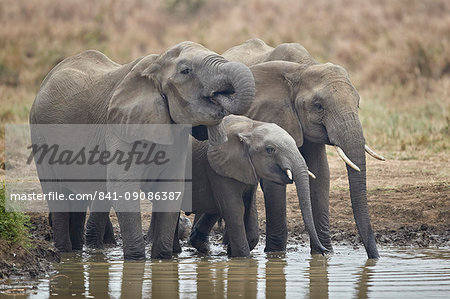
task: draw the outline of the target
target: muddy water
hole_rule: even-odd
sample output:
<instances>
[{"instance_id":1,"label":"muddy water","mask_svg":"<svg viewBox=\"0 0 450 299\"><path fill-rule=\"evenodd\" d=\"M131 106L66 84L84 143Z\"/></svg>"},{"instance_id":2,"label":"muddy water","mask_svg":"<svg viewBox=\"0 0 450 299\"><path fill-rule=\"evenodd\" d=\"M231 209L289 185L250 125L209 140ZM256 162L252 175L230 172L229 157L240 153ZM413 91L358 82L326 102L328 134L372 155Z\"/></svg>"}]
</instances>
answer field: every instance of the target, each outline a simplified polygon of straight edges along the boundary
<instances>
[{"instance_id":1,"label":"muddy water","mask_svg":"<svg viewBox=\"0 0 450 299\"><path fill-rule=\"evenodd\" d=\"M296 246L290 247L287 253L267 254L263 252L263 247L259 246L255 249L251 258L245 259L236 258L228 259L221 247L214 247L214 256L209 257L199 256L191 251L186 251L171 261L123 262L120 249L110 249L103 252L93 252L64 255L62 263L55 265L57 271L48 277L33 281L14 282L6 288L26 288L26 294L20 298L51 298L59 296L63 297L114 298L216 298L229 297L259 298L263 297L278 298L286 297L291 298L422 298L450 297L450 249L408 249L382 248L380 252L382 257L379 261L367 260L364 250L337 246L335 255L326 257L309 255L307 249Z\"/></svg>"}]
</instances>

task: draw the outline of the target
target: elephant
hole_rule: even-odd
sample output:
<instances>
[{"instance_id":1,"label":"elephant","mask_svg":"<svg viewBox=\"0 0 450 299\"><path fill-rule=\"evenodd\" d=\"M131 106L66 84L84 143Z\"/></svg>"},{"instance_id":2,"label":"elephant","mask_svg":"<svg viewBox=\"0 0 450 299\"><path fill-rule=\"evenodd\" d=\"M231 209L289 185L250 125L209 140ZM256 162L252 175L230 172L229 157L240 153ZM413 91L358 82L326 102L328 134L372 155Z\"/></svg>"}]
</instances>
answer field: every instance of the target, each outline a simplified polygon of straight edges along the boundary
<instances>
[{"instance_id":1,"label":"elephant","mask_svg":"<svg viewBox=\"0 0 450 299\"><path fill-rule=\"evenodd\" d=\"M230 115L223 118L223 125L227 134L227 141L219 145L212 145L205 141L193 141L192 152L192 212L198 214L214 214L222 216L227 227L228 239L228 254L232 257L247 257L259 241L259 231L256 204L256 191L260 177L280 185L296 183L298 198L305 226L310 235L311 243L317 251L324 253L328 250L320 243L313 222L309 189L308 168L293 139L287 132L275 124L255 121L243 116ZM207 251L207 239L209 231L203 231L196 229L197 238L191 236L191 244L201 252Z\"/></svg>"},{"instance_id":2,"label":"elephant","mask_svg":"<svg viewBox=\"0 0 450 299\"><path fill-rule=\"evenodd\" d=\"M61 136L58 142L68 148L83 143L98 143L101 149L114 150L121 148L126 152L132 150L131 140L137 136L132 129L135 124L152 125L139 134L143 148L151 143L164 150L175 151L170 145L180 138L186 139L185 132L174 132L162 131L160 124L189 124L193 126L192 133L203 138L207 136L211 144L219 144L225 141L226 136L221 123L223 117L229 114L243 114L248 110L255 93L254 80L249 68L241 63L228 61L221 56L197 43L186 41L171 47L161 54L148 55L122 65L114 62L98 51L89 50L63 60L50 71L41 85L30 111L30 127L32 144L46 143L50 137L41 126L47 124L87 124L97 129L84 139L81 129L70 136ZM65 174L55 165L36 163L44 194L56 190L64 194L78 194L97 191L107 192L116 190L129 191L149 190L145 178L154 172L155 165L146 165L132 170L144 180L130 182L127 178L127 173L108 164L98 166L98 178L102 178L93 186L85 182L77 184L59 178L67 176L82 178L92 177L87 168L77 167L78 173L72 173L73 167L65 168ZM117 211L124 205L124 201L94 201L93 208L86 226L86 241L88 245L101 247L110 209L114 206L118 219L122 236L124 259L145 260L145 245L142 232L139 201L127 203L128 211ZM77 211L51 211L55 247L62 252L82 249L87 203L77 206ZM171 258L175 229L169 229L163 234L156 234L151 251L151 258ZM158 228L169 227L178 220L178 212L154 212L155 223ZM174 170L159 169L155 176L170 175L174 177L184 177L184 167ZM119 129L107 131L104 125L108 128L120 125ZM52 180L41 179L49 177L58 179ZM59 207L68 208L63 202ZM35 162L37 153L33 147ZM184 155L179 161L186 160ZM49 201L49 208L54 204Z\"/></svg>"},{"instance_id":3,"label":"elephant","mask_svg":"<svg viewBox=\"0 0 450 299\"><path fill-rule=\"evenodd\" d=\"M178 238L178 241L182 240L181 241L187 240L190 234L192 227L192 223L188 217L181 215L180 214L177 226L177 232L174 236ZM146 238L147 243L151 243L153 240L153 230L149 229L147 233ZM103 243L104 242L105 244L105 237L109 242L110 237L109 235L105 235ZM177 241L174 238L174 245ZM174 253L178 251L174 248ZM179 252L181 252L180 248Z\"/></svg>"},{"instance_id":4,"label":"elephant","mask_svg":"<svg viewBox=\"0 0 450 299\"><path fill-rule=\"evenodd\" d=\"M314 222L320 241L329 251L333 251L331 241L329 221L329 194L330 178L325 146L330 145L335 147L340 157L346 162L352 207L357 228L369 258L378 258L379 256L370 220L366 192L366 167L365 152L380 160L385 160L366 145L362 127L358 115L360 96L350 80L348 73L343 67L330 63L321 64L316 61L303 46L296 43L284 43L274 48L269 46L259 39L251 39L222 53L226 59L242 62L250 67L255 79L256 95L246 116L255 120L275 123L287 131L294 139L310 170L317 176L316 180L310 179L311 197ZM278 203L285 202L286 191L285 186L274 184L262 179L261 184L264 194L266 210L266 251L282 251L286 250L287 234L286 208ZM204 228L210 227L213 216L201 217ZM311 252L315 253L316 249L311 245ZM197 223L194 227L201 227L202 223Z\"/></svg>"}]
</instances>

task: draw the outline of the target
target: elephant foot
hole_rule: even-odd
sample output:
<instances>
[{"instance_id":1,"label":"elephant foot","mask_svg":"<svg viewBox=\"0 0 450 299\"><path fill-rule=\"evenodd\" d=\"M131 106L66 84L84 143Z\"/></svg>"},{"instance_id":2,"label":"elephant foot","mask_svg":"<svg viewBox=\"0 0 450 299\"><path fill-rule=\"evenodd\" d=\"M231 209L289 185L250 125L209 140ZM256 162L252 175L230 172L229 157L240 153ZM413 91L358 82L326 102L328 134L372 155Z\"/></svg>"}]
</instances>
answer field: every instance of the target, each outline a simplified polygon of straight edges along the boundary
<instances>
[{"instance_id":1,"label":"elephant foot","mask_svg":"<svg viewBox=\"0 0 450 299\"><path fill-rule=\"evenodd\" d=\"M264 252L282 252L286 251L286 248L287 238L281 238L276 236L270 235L272 236L266 236L266 246L264 250Z\"/></svg>"},{"instance_id":2,"label":"elephant foot","mask_svg":"<svg viewBox=\"0 0 450 299\"><path fill-rule=\"evenodd\" d=\"M88 248L97 249L102 249L104 248L103 239L97 234L92 234L88 232L86 235L86 245Z\"/></svg>"},{"instance_id":3,"label":"elephant foot","mask_svg":"<svg viewBox=\"0 0 450 299\"><path fill-rule=\"evenodd\" d=\"M72 251L79 251L83 250L83 244L72 244Z\"/></svg>"},{"instance_id":4,"label":"elephant foot","mask_svg":"<svg viewBox=\"0 0 450 299\"><path fill-rule=\"evenodd\" d=\"M205 233L203 233L194 228L191 233L191 234L189 238L189 242L198 252L203 253L208 253L209 249L209 235Z\"/></svg>"},{"instance_id":5,"label":"elephant foot","mask_svg":"<svg viewBox=\"0 0 450 299\"><path fill-rule=\"evenodd\" d=\"M55 243L55 249L56 247L57 251L62 252L71 252L73 251L71 245L70 247L66 246L57 246Z\"/></svg>"},{"instance_id":6,"label":"elephant foot","mask_svg":"<svg viewBox=\"0 0 450 299\"><path fill-rule=\"evenodd\" d=\"M161 251L163 252L156 253L152 253L151 259L171 259L173 255L173 252L169 251Z\"/></svg>"},{"instance_id":7,"label":"elephant foot","mask_svg":"<svg viewBox=\"0 0 450 299\"><path fill-rule=\"evenodd\" d=\"M178 254L182 252L182 248L178 240L179 239L174 239L173 248L173 252L174 254Z\"/></svg>"},{"instance_id":8,"label":"elephant foot","mask_svg":"<svg viewBox=\"0 0 450 299\"><path fill-rule=\"evenodd\" d=\"M60 252L72 252L72 244L70 240L70 238L58 238L54 231L53 233L54 239L54 245L56 249Z\"/></svg>"},{"instance_id":9,"label":"elephant foot","mask_svg":"<svg viewBox=\"0 0 450 299\"><path fill-rule=\"evenodd\" d=\"M112 246L116 246L117 244L117 242L114 236L110 237L106 237L105 235L105 238L103 240L103 244Z\"/></svg>"},{"instance_id":10,"label":"elephant foot","mask_svg":"<svg viewBox=\"0 0 450 299\"><path fill-rule=\"evenodd\" d=\"M258 243L259 239L260 238L253 238L249 240L248 239L248 243L250 251L254 249Z\"/></svg>"},{"instance_id":11,"label":"elephant foot","mask_svg":"<svg viewBox=\"0 0 450 299\"><path fill-rule=\"evenodd\" d=\"M113 245L117 245L117 242L115 238L112 224L109 221L109 224L107 224L103 238L103 244Z\"/></svg>"},{"instance_id":12,"label":"elephant foot","mask_svg":"<svg viewBox=\"0 0 450 299\"><path fill-rule=\"evenodd\" d=\"M248 257L250 256L250 252L249 248L244 246L244 247L238 249L233 251L230 244L228 244L227 249L227 255L230 257Z\"/></svg>"},{"instance_id":13,"label":"elephant foot","mask_svg":"<svg viewBox=\"0 0 450 299\"><path fill-rule=\"evenodd\" d=\"M71 241L72 251L79 251L83 250L84 240L84 236L83 238L84 231L81 232L83 233L71 236Z\"/></svg>"},{"instance_id":14,"label":"elephant foot","mask_svg":"<svg viewBox=\"0 0 450 299\"><path fill-rule=\"evenodd\" d=\"M124 259L127 260L137 261L141 261L146 259L145 254L145 252L140 252L142 251L137 252L129 251L124 251Z\"/></svg>"}]
</instances>

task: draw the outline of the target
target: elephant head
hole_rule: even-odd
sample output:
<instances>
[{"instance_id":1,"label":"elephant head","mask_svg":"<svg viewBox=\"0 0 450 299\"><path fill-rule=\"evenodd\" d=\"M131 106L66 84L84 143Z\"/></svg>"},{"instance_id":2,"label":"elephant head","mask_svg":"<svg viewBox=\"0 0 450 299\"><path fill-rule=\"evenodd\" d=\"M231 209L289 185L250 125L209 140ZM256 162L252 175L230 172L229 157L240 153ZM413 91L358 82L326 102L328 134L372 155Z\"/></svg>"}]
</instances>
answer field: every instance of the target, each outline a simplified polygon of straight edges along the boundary
<instances>
[{"instance_id":1,"label":"elephant head","mask_svg":"<svg viewBox=\"0 0 450 299\"><path fill-rule=\"evenodd\" d=\"M286 130L295 140L297 146L301 147L305 138L309 142L326 144L335 146L340 156L346 161L353 212L359 233L366 248L369 258L377 258L378 254L368 212L366 189L366 171L365 150L371 151L366 146L362 128L358 115L358 110L360 97L344 68L330 63L322 64L301 64L283 61L272 61L259 64L251 67L255 79L257 92L253 103L247 115L251 118L267 122L275 122Z\"/></svg>"},{"instance_id":2,"label":"elephant head","mask_svg":"<svg viewBox=\"0 0 450 299\"><path fill-rule=\"evenodd\" d=\"M254 80L251 72L246 66L240 63L227 61L222 57L200 45L192 42L183 42L169 49L161 55L150 55L139 59L131 64L127 73L115 89L108 106L107 122L115 124L169 124L173 123L188 124L195 126L208 126L208 132L213 143L215 138L220 144L222 135L219 125L223 117L230 113L237 114L244 114L248 109L255 94ZM150 140L152 135L161 135L157 132L147 132ZM200 136L206 132L195 130ZM125 137L133 132L122 132Z\"/></svg>"},{"instance_id":3,"label":"elephant head","mask_svg":"<svg viewBox=\"0 0 450 299\"><path fill-rule=\"evenodd\" d=\"M256 185L261 177L279 184L290 184L295 182L299 201L305 225L313 245L320 252L324 253L328 250L320 243L314 225L311 206L309 185L308 170L306 163L299 151L293 138L284 130L275 124L254 121L242 116L229 116L224 118L223 124L226 130L228 139L225 143L215 146L209 146L207 154L209 163L214 170L220 175L231 178L246 184Z\"/></svg>"}]
</instances>

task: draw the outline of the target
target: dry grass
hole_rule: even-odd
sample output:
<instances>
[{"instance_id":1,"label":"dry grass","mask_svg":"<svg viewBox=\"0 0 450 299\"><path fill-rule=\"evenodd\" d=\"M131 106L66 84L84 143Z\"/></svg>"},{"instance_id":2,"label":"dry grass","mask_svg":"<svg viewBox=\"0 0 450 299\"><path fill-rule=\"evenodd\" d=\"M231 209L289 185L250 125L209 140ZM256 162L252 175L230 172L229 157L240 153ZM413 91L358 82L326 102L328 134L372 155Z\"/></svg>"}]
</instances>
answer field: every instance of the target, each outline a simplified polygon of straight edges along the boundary
<instances>
[{"instance_id":1,"label":"dry grass","mask_svg":"<svg viewBox=\"0 0 450 299\"><path fill-rule=\"evenodd\" d=\"M252 37L258 37L273 45L285 42L297 42L303 44L320 62L331 61L346 67L363 98L361 116L368 141L387 151L412 151L423 150L430 153L449 151L450 83L450 2L446 0L359 1L353 0L319 1L269 0L232 1L180 0L132 0L124 1L106 0L98 1L78 0L52 1L0 0L0 123L26 122L30 106L42 80L48 71L63 58L89 48L97 49L104 52L114 60L123 63L148 53L157 53L174 44L184 40L196 41L219 53Z\"/></svg>"}]
</instances>

